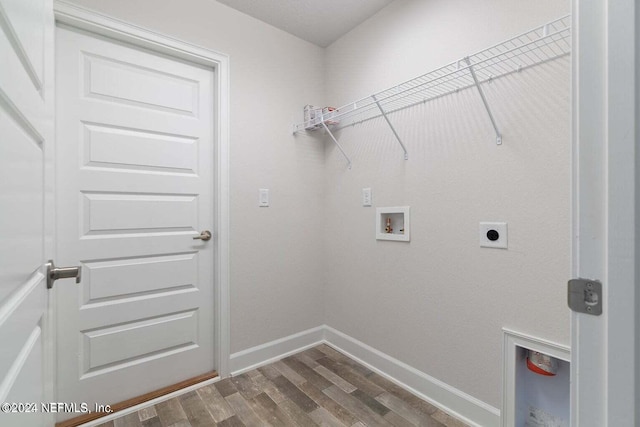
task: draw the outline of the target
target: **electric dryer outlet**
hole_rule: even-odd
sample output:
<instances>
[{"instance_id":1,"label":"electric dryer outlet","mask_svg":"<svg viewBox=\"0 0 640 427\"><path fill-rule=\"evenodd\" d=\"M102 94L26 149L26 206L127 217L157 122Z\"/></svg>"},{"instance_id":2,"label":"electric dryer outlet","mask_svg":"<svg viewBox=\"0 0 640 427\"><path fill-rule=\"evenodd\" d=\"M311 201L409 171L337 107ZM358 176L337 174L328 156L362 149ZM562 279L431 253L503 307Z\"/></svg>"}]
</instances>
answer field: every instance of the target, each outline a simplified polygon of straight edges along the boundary
<instances>
[{"instance_id":1,"label":"electric dryer outlet","mask_svg":"<svg viewBox=\"0 0 640 427\"><path fill-rule=\"evenodd\" d=\"M479 241L481 247L507 249L508 247L508 243L507 222L480 222L479 229Z\"/></svg>"}]
</instances>

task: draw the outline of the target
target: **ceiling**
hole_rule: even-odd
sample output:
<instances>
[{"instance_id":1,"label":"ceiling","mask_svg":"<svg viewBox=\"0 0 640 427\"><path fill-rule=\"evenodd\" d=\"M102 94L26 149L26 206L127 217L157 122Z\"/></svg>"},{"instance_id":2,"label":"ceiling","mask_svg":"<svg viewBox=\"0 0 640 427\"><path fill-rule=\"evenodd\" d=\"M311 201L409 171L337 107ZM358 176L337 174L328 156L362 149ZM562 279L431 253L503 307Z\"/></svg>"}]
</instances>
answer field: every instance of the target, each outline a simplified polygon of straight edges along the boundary
<instances>
[{"instance_id":1,"label":"ceiling","mask_svg":"<svg viewBox=\"0 0 640 427\"><path fill-rule=\"evenodd\" d=\"M219 2L305 40L322 47L326 47L392 2L394 0L216 0Z\"/></svg>"}]
</instances>

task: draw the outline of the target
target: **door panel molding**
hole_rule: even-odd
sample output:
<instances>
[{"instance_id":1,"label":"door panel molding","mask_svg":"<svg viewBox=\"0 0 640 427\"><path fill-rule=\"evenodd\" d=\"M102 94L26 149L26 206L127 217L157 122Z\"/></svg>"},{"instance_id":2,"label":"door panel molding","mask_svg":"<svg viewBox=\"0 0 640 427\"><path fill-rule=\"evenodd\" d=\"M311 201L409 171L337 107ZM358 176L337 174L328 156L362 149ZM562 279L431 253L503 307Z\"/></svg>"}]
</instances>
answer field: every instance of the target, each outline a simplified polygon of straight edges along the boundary
<instances>
[{"instance_id":1,"label":"door panel molding","mask_svg":"<svg viewBox=\"0 0 640 427\"><path fill-rule=\"evenodd\" d=\"M64 1L56 0L54 4L54 13L57 24L87 31L136 46L213 69L214 79L213 84L214 94L213 116L214 129L216 172L214 179L217 185L215 192L216 237L211 243L215 244L215 286L214 291L215 305L214 310L216 329L216 335L214 339L218 372L223 378L229 374L229 57L224 54L188 43L169 36L149 30L112 18Z\"/></svg>"},{"instance_id":2,"label":"door panel molding","mask_svg":"<svg viewBox=\"0 0 640 427\"><path fill-rule=\"evenodd\" d=\"M3 59L0 68L0 134L4 137L0 147L0 192L3 196L0 204L3 220L0 226L0 233L3 243L0 253L0 340L2 347L0 354L0 402L46 402L54 399L53 330L50 313L50 297L45 284L44 263L53 256L53 223L50 219L53 214L53 157L54 151L53 104L53 0L32 0L26 1L0 0L0 55ZM13 413L1 415L3 425L51 425L55 416L39 412L35 414Z\"/></svg>"},{"instance_id":3,"label":"door panel molding","mask_svg":"<svg viewBox=\"0 0 640 427\"><path fill-rule=\"evenodd\" d=\"M4 29L12 46L37 92L41 91L43 87L45 47L44 38L44 28L40 22L24 20L25 15L32 18L45 16L48 4L44 1L36 2L12 2L0 1L0 27ZM12 22L19 24L17 28Z\"/></svg>"}]
</instances>

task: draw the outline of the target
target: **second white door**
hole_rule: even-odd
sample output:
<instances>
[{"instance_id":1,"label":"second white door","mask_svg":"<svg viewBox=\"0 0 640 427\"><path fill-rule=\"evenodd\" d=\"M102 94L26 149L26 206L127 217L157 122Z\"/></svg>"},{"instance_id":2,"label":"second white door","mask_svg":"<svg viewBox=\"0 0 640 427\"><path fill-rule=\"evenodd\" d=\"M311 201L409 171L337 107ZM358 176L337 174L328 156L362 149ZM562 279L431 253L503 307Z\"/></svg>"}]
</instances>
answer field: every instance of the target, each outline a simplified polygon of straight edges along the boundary
<instances>
[{"instance_id":1,"label":"second white door","mask_svg":"<svg viewBox=\"0 0 640 427\"><path fill-rule=\"evenodd\" d=\"M81 265L84 271L81 285L56 287L58 390L58 401L113 404L214 370L214 241L194 240L204 229L213 232L214 212L213 70L173 59L112 40L64 28L56 28L57 159L56 164L57 262L61 265Z\"/></svg>"}]
</instances>

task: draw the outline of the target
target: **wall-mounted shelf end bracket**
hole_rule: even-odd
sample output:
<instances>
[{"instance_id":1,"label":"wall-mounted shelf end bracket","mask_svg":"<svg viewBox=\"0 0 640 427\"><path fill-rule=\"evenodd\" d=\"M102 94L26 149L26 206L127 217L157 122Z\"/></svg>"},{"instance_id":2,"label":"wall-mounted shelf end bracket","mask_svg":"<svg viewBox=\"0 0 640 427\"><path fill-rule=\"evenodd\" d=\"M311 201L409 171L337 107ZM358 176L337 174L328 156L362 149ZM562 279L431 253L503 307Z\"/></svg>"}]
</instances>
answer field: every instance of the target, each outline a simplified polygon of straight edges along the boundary
<instances>
[{"instance_id":1,"label":"wall-mounted shelf end bracket","mask_svg":"<svg viewBox=\"0 0 640 427\"><path fill-rule=\"evenodd\" d=\"M327 133L333 141L347 161L348 163L348 169L352 169L352 163L350 159L345 152L337 140L334 136L329 128L326 124L323 117L322 118L321 123Z\"/></svg>"},{"instance_id":2,"label":"wall-mounted shelf end bracket","mask_svg":"<svg viewBox=\"0 0 640 427\"><path fill-rule=\"evenodd\" d=\"M391 129L395 137L404 151L404 159L408 161L408 153L406 148L391 122L387 116L386 112L385 111L378 100L375 94L371 96L380 111L382 115Z\"/></svg>"},{"instance_id":3,"label":"wall-mounted shelf end bracket","mask_svg":"<svg viewBox=\"0 0 640 427\"><path fill-rule=\"evenodd\" d=\"M466 57L465 60L468 66L471 75L487 112L492 125L496 134L496 144L501 146L502 142L502 135L496 123L496 122L484 93L476 75L475 71L469 57Z\"/></svg>"}]
</instances>

